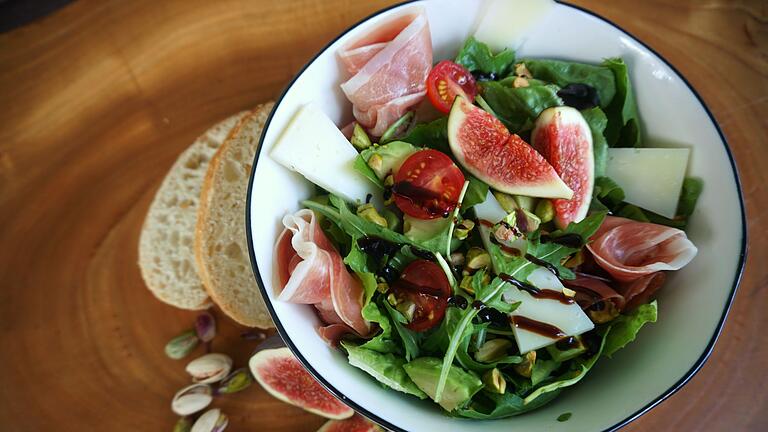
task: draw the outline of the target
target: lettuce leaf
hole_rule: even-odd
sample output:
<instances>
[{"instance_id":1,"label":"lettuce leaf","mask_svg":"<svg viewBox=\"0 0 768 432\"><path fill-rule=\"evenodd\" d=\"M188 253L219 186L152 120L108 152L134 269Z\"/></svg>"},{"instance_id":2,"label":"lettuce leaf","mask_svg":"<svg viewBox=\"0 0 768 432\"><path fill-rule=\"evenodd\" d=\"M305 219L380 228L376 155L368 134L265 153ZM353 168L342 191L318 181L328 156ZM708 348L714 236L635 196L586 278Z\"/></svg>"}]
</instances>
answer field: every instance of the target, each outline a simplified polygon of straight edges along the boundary
<instances>
[{"instance_id":1,"label":"lettuce leaf","mask_svg":"<svg viewBox=\"0 0 768 432\"><path fill-rule=\"evenodd\" d=\"M490 48L485 44L476 40L474 37L470 36L456 57L455 62L463 66L471 72L479 72L490 77L492 79L500 79L512 73L514 69L515 59L515 52L512 50L504 50L494 55Z\"/></svg>"},{"instance_id":2,"label":"lettuce leaf","mask_svg":"<svg viewBox=\"0 0 768 432\"><path fill-rule=\"evenodd\" d=\"M640 147L642 143L637 107L628 71L627 66L621 58L610 58L603 61L603 66L607 67L614 75L616 95L605 110L608 118L608 123L605 134L609 146L630 147Z\"/></svg>"},{"instance_id":3,"label":"lettuce leaf","mask_svg":"<svg viewBox=\"0 0 768 432\"><path fill-rule=\"evenodd\" d=\"M392 326L390 320L382 312L375 302L371 301L362 308L362 315L367 321L378 324L381 330L378 334L360 346L364 348L382 353L398 353L400 350L399 346L392 337Z\"/></svg>"},{"instance_id":4,"label":"lettuce leaf","mask_svg":"<svg viewBox=\"0 0 768 432\"><path fill-rule=\"evenodd\" d=\"M592 135L593 145L594 173L595 177L604 176L606 167L608 147L604 133L608 121L604 112L598 107L593 108L581 111L582 115L589 126Z\"/></svg>"},{"instance_id":5,"label":"lettuce leaf","mask_svg":"<svg viewBox=\"0 0 768 432\"><path fill-rule=\"evenodd\" d=\"M481 86L481 95L485 101L495 114L512 133L519 133L533 128L535 120L542 111L550 107L563 105L563 100L557 95L558 87L551 85L532 85L528 87L513 88L498 82L484 82Z\"/></svg>"},{"instance_id":6,"label":"lettuce leaf","mask_svg":"<svg viewBox=\"0 0 768 432\"><path fill-rule=\"evenodd\" d=\"M534 78L552 83L562 88L570 84L588 84L596 89L600 102L600 107L605 108L612 102L617 91L616 81L611 68L604 66L598 66L575 62L555 60L527 59L522 60Z\"/></svg>"},{"instance_id":7,"label":"lettuce leaf","mask_svg":"<svg viewBox=\"0 0 768 432\"><path fill-rule=\"evenodd\" d=\"M622 348L635 339L640 329L647 323L652 323L657 321L657 300L640 306L627 314L623 314L618 317L612 322L610 331L605 341L605 345L603 351L603 355L610 358L615 352Z\"/></svg>"},{"instance_id":8,"label":"lettuce leaf","mask_svg":"<svg viewBox=\"0 0 768 432\"><path fill-rule=\"evenodd\" d=\"M349 364L364 371L386 386L397 391L413 395L421 399L426 399L427 395L421 390L416 385L405 372L403 366L407 361L390 353L385 354L361 347L356 346L347 342L342 342L341 345L347 351Z\"/></svg>"}]
</instances>

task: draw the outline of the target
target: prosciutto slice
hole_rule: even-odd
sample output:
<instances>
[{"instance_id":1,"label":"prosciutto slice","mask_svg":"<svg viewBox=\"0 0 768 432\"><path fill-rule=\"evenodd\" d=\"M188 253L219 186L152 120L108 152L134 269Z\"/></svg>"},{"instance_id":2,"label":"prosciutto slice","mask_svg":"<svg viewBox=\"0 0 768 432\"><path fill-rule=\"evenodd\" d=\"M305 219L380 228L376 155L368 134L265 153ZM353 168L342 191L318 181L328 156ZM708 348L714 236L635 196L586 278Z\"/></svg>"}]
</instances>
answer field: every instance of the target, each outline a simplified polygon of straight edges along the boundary
<instances>
[{"instance_id":1,"label":"prosciutto slice","mask_svg":"<svg viewBox=\"0 0 768 432\"><path fill-rule=\"evenodd\" d=\"M431 37L425 11L421 8L407 10L399 15L383 22L366 34L345 44L337 54L345 67L353 76L341 85L343 91L352 103L354 116L359 123L368 129L373 136L381 136L392 123L403 115L411 107L419 103L426 94L426 80L432 65L432 50Z\"/></svg>"},{"instance_id":2,"label":"prosciutto slice","mask_svg":"<svg viewBox=\"0 0 768 432\"><path fill-rule=\"evenodd\" d=\"M577 273L575 279L563 281L564 285L576 292L575 299L581 308L585 310L602 301L609 301L613 302L619 312L625 307L625 298L605 282L599 278L584 274Z\"/></svg>"},{"instance_id":3,"label":"prosciutto slice","mask_svg":"<svg viewBox=\"0 0 768 432\"><path fill-rule=\"evenodd\" d=\"M592 254L597 264L619 282L630 282L659 271L680 269L689 263L697 254L697 249L682 230L651 223L638 222L627 219L608 216L587 247Z\"/></svg>"},{"instance_id":4,"label":"prosciutto slice","mask_svg":"<svg viewBox=\"0 0 768 432\"><path fill-rule=\"evenodd\" d=\"M285 228L278 238L275 251L275 273L280 291L277 296L280 301L314 305L321 319L328 325L341 324L349 326L361 336L369 332L369 325L362 317L363 290L360 282L348 272L341 257L321 229L313 212L307 209L303 209L294 214L285 216L282 222Z\"/></svg>"}]
</instances>

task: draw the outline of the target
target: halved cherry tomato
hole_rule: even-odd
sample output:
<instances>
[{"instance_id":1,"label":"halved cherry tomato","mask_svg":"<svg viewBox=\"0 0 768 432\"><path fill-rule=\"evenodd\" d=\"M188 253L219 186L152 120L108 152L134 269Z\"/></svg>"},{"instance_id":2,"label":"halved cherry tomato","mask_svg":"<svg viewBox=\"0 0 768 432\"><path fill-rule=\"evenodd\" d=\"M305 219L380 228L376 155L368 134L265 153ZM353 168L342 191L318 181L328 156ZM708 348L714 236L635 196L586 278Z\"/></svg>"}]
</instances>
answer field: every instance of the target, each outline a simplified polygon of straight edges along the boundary
<instances>
[{"instance_id":1,"label":"halved cherry tomato","mask_svg":"<svg viewBox=\"0 0 768 432\"><path fill-rule=\"evenodd\" d=\"M470 72L464 67L449 60L444 60L434 66L427 79L427 94L434 107L442 112L447 113L449 112L456 96L462 96L472 102L477 94L477 87L475 79Z\"/></svg>"},{"instance_id":2,"label":"halved cherry tomato","mask_svg":"<svg viewBox=\"0 0 768 432\"><path fill-rule=\"evenodd\" d=\"M444 272L436 263L426 260L416 260L411 263L403 270L399 279L393 284L391 289L398 302L409 302L413 304L413 315L406 327L417 332L425 331L433 327L443 319L447 305L447 301L451 294L450 284Z\"/></svg>"},{"instance_id":3,"label":"halved cherry tomato","mask_svg":"<svg viewBox=\"0 0 768 432\"><path fill-rule=\"evenodd\" d=\"M440 217L448 217L456 206L465 180L464 175L448 156L438 151L430 149L426 149L417 152L408 157L394 176L394 183L392 190L396 206L405 213L419 219L434 219Z\"/></svg>"}]
</instances>

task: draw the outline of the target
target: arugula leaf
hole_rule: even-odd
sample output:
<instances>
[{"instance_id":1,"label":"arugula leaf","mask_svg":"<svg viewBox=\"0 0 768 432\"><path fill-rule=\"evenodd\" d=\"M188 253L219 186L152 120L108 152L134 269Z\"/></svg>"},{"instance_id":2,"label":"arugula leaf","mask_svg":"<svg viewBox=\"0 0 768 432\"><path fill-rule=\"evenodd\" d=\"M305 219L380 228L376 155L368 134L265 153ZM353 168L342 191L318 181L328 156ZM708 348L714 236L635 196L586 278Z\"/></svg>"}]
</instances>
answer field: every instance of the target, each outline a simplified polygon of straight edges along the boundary
<instances>
[{"instance_id":1,"label":"arugula leaf","mask_svg":"<svg viewBox=\"0 0 768 432\"><path fill-rule=\"evenodd\" d=\"M479 72L486 75L492 75L496 79L504 77L508 75L514 70L515 54L513 50L504 50L494 55L486 44L478 41L470 35L454 61L463 66L472 72Z\"/></svg>"},{"instance_id":2,"label":"arugula leaf","mask_svg":"<svg viewBox=\"0 0 768 432\"><path fill-rule=\"evenodd\" d=\"M447 218L443 218L424 220L415 218L405 215L404 218L404 236L420 246L423 249L427 249L431 251L442 251L444 254L448 247L449 237L452 228L451 219Z\"/></svg>"},{"instance_id":3,"label":"arugula leaf","mask_svg":"<svg viewBox=\"0 0 768 432\"><path fill-rule=\"evenodd\" d=\"M481 93L483 98L497 116L512 133L519 133L533 128L535 120L542 111L550 107L563 105L563 100L557 95L558 87L550 85L534 85L516 88L507 86L500 82L482 82Z\"/></svg>"},{"instance_id":4,"label":"arugula leaf","mask_svg":"<svg viewBox=\"0 0 768 432\"><path fill-rule=\"evenodd\" d=\"M699 197L703 190L703 181L701 178L693 177L684 178L680 199L678 203L677 214L682 217L689 218L693 213Z\"/></svg>"},{"instance_id":5,"label":"arugula leaf","mask_svg":"<svg viewBox=\"0 0 768 432\"><path fill-rule=\"evenodd\" d=\"M570 84L588 84L597 90L601 108L607 108L612 101L616 92L616 82L614 74L610 68L605 66L598 66L575 62L555 60L525 59L523 62L534 78L550 82L560 87L564 87Z\"/></svg>"},{"instance_id":6,"label":"arugula leaf","mask_svg":"<svg viewBox=\"0 0 768 432\"><path fill-rule=\"evenodd\" d=\"M640 306L628 314L623 314L618 317L612 322L611 329L605 341L605 346L603 350L603 355L610 358L615 352L622 348L635 339L640 329L647 323L652 323L657 321L657 300Z\"/></svg>"},{"instance_id":7,"label":"arugula leaf","mask_svg":"<svg viewBox=\"0 0 768 432\"><path fill-rule=\"evenodd\" d=\"M471 285L474 290L476 299L482 301L487 306L492 307L504 313L512 313L519 305L519 303L509 303L503 300L502 297L504 290L498 290L497 287L505 282L499 278L495 278L489 283L485 283L486 274L486 270L478 270L472 277Z\"/></svg>"},{"instance_id":8,"label":"arugula leaf","mask_svg":"<svg viewBox=\"0 0 768 432\"><path fill-rule=\"evenodd\" d=\"M468 407L456 411L451 414L460 417L485 420L497 419L519 415L536 409L544 405L554 399L559 393L559 391L553 391L543 395L526 405L523 400L519 395L512 393L496 394L482 393L472 401Z\"/></svg>"},{"instance_id":9,"label":"arugula leaf","mask_svg":"<svg viewBox=\"0 0 768 432\"><path fill-rule=\"evenodd\" d=\"M391 318L394 326L399 336L404 348L405 354L405 359L409 361L418 357L420 353L419 344L423 337L423 333L417 333L403 326L409 322L400 312L394 309L388 302L384 301L382 302Z\"/></svg>"},{"instance_id":10,"label":"arugula leaf","mask_svg":"<svg viewBox=\"0 0 768 432\"><path fill-rule=\"evenodd\" d=\"M489 189L489 185L470 174L465 172L465 177L469 184L465 193L461 208L462 212L472 207L485 201Z\"/></svg>"},{"instance_id":11,"label":"arugula leaf","mask_svg":"<svg viewBox=\"0 0 768 432\"><path fill-rule=\"evenodd\" d=\"M382 181L378 177L375 173L370 167L362 155L358 155L354 161L353 168L361 174L372 183L380 189L384 191L384 186Z\"/></svg>"},{"instance_id":12,"label":"arugula leaf","mask_svg":"<svg viewBox=\"0 0 768 432\"><path fill-rule=\"evenodd\" d=\"M608 58L602 64L611 71L614 77L616 88L616 95L606 109L606 114L609 119L605 134L609 146L632 147L641 147L641 135L637 107L627 67L622 58Z\"/></svg>"},{"instance_id":13,"label":"arugula leaf","mask_svg":"<svg viewBox=\"0 0 768 432\"><path fill-rule=\"evenodd\" d=\"M377 323L381 329L381 332L361 345L361 347L382 353L397 353L400 349L396 342L392 338L391 330L392 326L390 321L381 311L375 302L370 302L362 308L362 314L363 318L370 322Z\"/></svg>"},{"instance_id":14,"label":"arugula leaf","mask_svg":"<svg viewBox=\"0 0 768 432\"><path fill-rule=\"evenodd\" d=\"M598 177L595 181L593 194L595 198L605 205L609 210L614 211L621 205L625 198L625 195L623 189L609 177Z\"/></svg>"},{"instance_id":15,"label":"arugula leaf","mask_svg":"<svg viewBox=\"0 0 768 432\"><path fill-rule=\"evenodd\" d=\"M528 253L555 266L563 279L573 279L575 276L572 271L561 264L562 259L578 251L578 248L571 248L554 243L541 243L537 236L531 236L528 240ZM535 270L538 266L530 261L523 257L511 257L505 254L497 244L490 244L488 251L491 256L493 267L496 273L505 273L521 280L526 280L529 274ZM566 234L578 234L586 241L591 235L595 233L606 216L606 212L597 212L588 216L579 223L572 223L564 230L555 231L551 235L555 237Z\"/></svg>"},{"instance_id":16,"label":"arugula leaf","mask_svg":"<svg viewBox=\"0 0 768 432\"><path fill-rule=\"evenodd\" d=\"M414 383L406 373L403 367L406 363L405 359L396 356L390 353L385 354L361 347L355 346L347 342L341 342L342 347L347 351L349 364L353 366L365 371L387 387L404 393L413 395L421 399L426 399L427 395Z\"/></svg>"},{"instance_id":17,"label":"arugula leaf","mask_svg":"<svg viewBox=\"0 0 768 432\"><path fill-rule=\"evenodd\" d=\"M367 236L375 236L394 243L411 245L421 249L427 249L433 252L441 252L442 248L437 248L432 244L423 244L419 242L411 240L403 235L364 219L351 212L342 198L330 195L330 205L326 205L316 202L307 200L302 202L302 205L324 216L333 222L348 235L352 238L354 244L359 238Z\"/></svg>"},{"instance_id":18,"label":"arugula leaf","mask_svg":"<svg viewBox=\"0 0 768 432\"><path fill-rule=\"evenodd\" d=\"M566 387L572 386L581 380L591 369L600 357L603 352L608 335L612 332L612 326L607 326L602 333L602 339L598 351L590 357L579 357L571 361L571 366L572 370L566 372L558 377L552 382L537 388L531 393L525 397L524 402L526 404L534 403L536 399L547 393L561 390Z\"/></svg>"},{"instance_id":19,"label":"arugula leaf","mask_svg":"<svg viewBox=\"0 0 768 432\"><path fill-rule=\"evenodd\" d=\"M593 108L581 111L582 115L589 126L591 131L593 143L594 173L595 177L604 176L606 167L608 146L604 133L608 121L604 112L598 107Z\"/></svg>"}]
</instances>

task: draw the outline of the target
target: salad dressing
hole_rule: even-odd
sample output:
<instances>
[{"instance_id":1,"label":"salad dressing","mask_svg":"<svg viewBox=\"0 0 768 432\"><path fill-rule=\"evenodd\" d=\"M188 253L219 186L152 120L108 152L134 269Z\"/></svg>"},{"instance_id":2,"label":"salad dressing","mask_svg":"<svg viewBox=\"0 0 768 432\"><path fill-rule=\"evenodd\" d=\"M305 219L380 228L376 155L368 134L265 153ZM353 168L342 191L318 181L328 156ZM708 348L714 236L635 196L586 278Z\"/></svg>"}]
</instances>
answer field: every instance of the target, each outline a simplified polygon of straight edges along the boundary
<instances>
[{"instance_id":1,"label":"salad dressing","mask_svg":"<svg viewBox=\"0 0 768 432\"><path fill-rule=\"evenodd\" d=\"M538 321L522 316L511 316L511 321L513 326L522 330L525 330L546 337L553 339L559 339L567 336L562 330L555 326L550 324Z\"/></svg>"},{"instance_id":2,"label":"salad dressing","mask_svg":"<svg viewBox=\"0 0 768 432\"><path fill-rule=\"evenodd\" d=\"M445 201L443 195L428 189L417 186L408 181L402 181L395 183L392 187L392 193L409 201L416 206L420 207L426 211L430 216L438 216L446 218L450 216L457 204L456 202Z\"/></svg>"},{"instance_id":3,"label":"salad dressing","mask_svg":"<svg viewBox=\"0 0 768 432\"><path fill-rule=\"evenodd\" d=\"M566 296L562 292L550 289L540 289L528 283L519 280L507 274L502 273L498 276L503 280L522 290L528 292L533 297L537 299L544 299L555 300L566 305L573 304L574 300L571 298Z\"/></svg>"}]
</instances>

